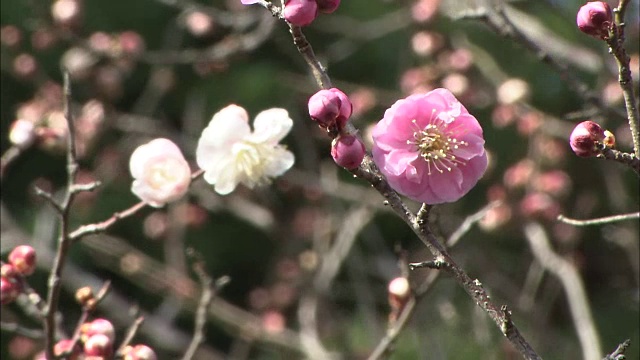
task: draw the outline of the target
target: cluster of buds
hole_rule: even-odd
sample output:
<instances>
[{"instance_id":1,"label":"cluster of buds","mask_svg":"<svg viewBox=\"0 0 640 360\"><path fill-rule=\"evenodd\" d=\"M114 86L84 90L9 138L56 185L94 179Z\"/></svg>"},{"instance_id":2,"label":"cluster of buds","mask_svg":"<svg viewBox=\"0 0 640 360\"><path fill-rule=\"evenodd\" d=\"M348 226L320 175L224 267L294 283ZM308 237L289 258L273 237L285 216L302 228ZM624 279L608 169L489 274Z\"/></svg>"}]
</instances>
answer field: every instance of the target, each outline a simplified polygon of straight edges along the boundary
<instances>
[{"instance_id":1,"label":"cluster of buds","mask_svg":"<svg viewBox=\"0 0 640 360\"><path fill-rule=\"evenodd\" d=\"M78 360L76 359L95 360L113 359L114 355L115 329L109 320L102 318L98 318L80 325L80 336L77 342L67 339L58 341L54 346L54 355L59 356L66 355L65 359ZM122 354L118 354L119 358L127 360L157 360L157 356L151 348L145 345L129 345L124 348ZM44 351L36 356L36 360L45 359Z\"/></svg>"},{"instance_id":2,"label":"cluster of buds","mask_svg":"<svg viewBox=\"0 0 640 360\"><path fill-rule=\"evenodd\" d=\"M308 102L308 108L311 119L318 123L320 127L327 130L332 136L337 136L333 139L331 154L334 160L337 164L350 170L357 168L361 163L366 151L363 142L357 137L350 134L343 134L342 131L347 123L352 114L353 108L351 101L345 93L336 88L320 90L311 97Z\"/></svg>"},{"instance_id":3,"label":"cluster of buds","mask_svg":"<svg viewBox=\"0 0 640 360\"><path fill-rule=\"evenodd\" d=\"M609 32L613 25L613 16L611 8L606 2L598 1L592 1L594 2L589 2L580 8L577 14L577 27L583 32L587 34L604 40L608 38Z\"/></svg>"},{"instance_id":4,"label":"cluster of buds","mask_svg":"<svg viewBox=\"0 0 640 360\"><path fill-rule=\"evenodd\" d=\"M580 123L575 127L570 136L570 145L575 154L581 157L592 157L601 154L603 145L608 148L613 148L615 145L615 136L609 130L603 130L600 125L592 121L585 121Z\"/></svg>"},{"instance_id":5,"label":"cluster of buds","mask_svg":"<svg viewBox=\"0 0 640 360\"><path fill-rule=\"evenodd\" d=\"M3 263L1 267L0 286L1 301L2 305L12 303L23 291L23 276L31 275L35 271L36 263L36 253L32 246L22 245L13 249L8 256L8 263Z\"/></svg>"}]
</instances>

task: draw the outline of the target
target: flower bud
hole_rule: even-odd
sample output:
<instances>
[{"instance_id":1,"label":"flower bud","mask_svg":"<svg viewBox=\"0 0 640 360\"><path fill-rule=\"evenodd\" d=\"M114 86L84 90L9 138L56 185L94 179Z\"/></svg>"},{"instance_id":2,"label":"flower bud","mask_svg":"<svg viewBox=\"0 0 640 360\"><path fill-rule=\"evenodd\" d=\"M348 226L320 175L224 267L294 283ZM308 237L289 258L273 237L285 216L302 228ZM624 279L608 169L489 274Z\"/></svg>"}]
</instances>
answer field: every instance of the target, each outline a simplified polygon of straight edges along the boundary
<instances>
[{"instance_id":1,"label":"flower bud","mask_svg":"<svg viewBox=\"0 0 640 360\"><path fill-rule=\"evenodd\" d=\"M410 285L406 277L397 277L388 283L388 298L391 309L389 316L390 323L395 322L399 316L407 302L410 298L411 294L411 290Z\"/></svg>"},{"instance_id":2,"label":"flower bud","mask_svg":"<svg viewBox=\"0 0 640 360\"><path fill-rule=\"evenodd\" d=\"M106 319L102 318L98 318L88 323L84 323L81 327L81 340L85 341L95 335L101 334L107 336L112 343L115 339L115 331L114 327L110 321Z\"/></svg>"},{"instance_id":3,"label":"flower bud","mask_svg":"<svg viewBox=\"0 0 640 360\"><path fill-rule=\"evenodd\" d=\"M606 135L603 129L596 123L592 121L585 121L578 124L574 129L570 136L570 145L575 154L581 157L587 157L599 155L598 144L604 140Z\"/></svg>"},{"instance_id":4,"label":"flower bud","mask_svg":"<svg viewBox=\"0 0 640 360\"><path fill-rule=\"evenodd\" d=\"M616 140L614 134L608 130L606 130L604 131L605 137L602 142L606 147L611 148L615 147Z\"/></svg>"},{"instance_id":5,"label":"flower bud","mask_svg":"<svg viewBox=\"0 0 640 360\"><path fill-rule=\"evenodd\" d=\"M28 120L22 119L16 119L11 125L9 132L9 138L12 144L22 149L29 147L33 142L35 138L35 128L34 123Z\"/></svg>"},{"instance_id":6,"label":"flower bud","mask_svg":"<svg viewBox=\"0 0 640 360\"><path fill-rule=\"evenodd\" d=\"M324 127L328 127L337 126L338 130L342 129L352 114L352 104L347 95L337 88L333 88L328 90L320 90L309 99L308 105L310 117Z\"/></svg>"},{"instance_id":7,"label":"flower bud","mask_svg":"<svg viewBox=\"0 0 640 360\"><path fill-rule=\"evenodd\" d=\"M15 278L19 276L18 272L12 264L3 264L0 268L0 274L2 277L11 278Z\"/></svg>"},{"instance_id":8,"label":"flower bud","mask_svg":"<svg viewBox=\"0 0 640 360\"><path fill-rule=\"evenodd\" d=\"M405 302L411 296L411 291L409 283L406 277L397 277L388 283L388 290L390 301L391 306L395 307L400 304Z\"/></svg>"},{"instance_id":9,"label":"flower bud","mask_svg":"<svg viewBox=\"0 0 640 360\"><path fill-rule=\"evenodd\" d=\"M176 144L166 139L159 138L138 147L131 156L129 165L131 174L134 178L132 186L132 192L152 207L162 207L166 203L180 199L188 190L191 179L190 167Z\"/></svg>"},{"instance_id":10,"label":"flower bud","mask_svg":"<svg viewBox=\"0 0 640 360\"><path fill-rule=\"evenodd\" d=\"M11 251L8 257L8 261L13 265L18 272L24 275L28 275L32 274L35 270L36 264L36 254L34 248L30 246L26 245L18 246Z\"/></svg>"},{"instance_id":11,"label":"flower bud","mask_svg":"<svg viewBox=\"0 0 640 360\"><path fill-rule=\"evenodd\" d=\"M350 170L356 169L361 163L365 154L365 148L363 143L356 137L352 135L341 135L333 140L332 145L331 154L335 162L339 165Z\"/></svg>"},{"instance_id":12,"label":"flower bud","mask_svg":"<svg viewBox=\"0 0 640 360\"><path fill-rule=\"evenodd\" d=\"M87 286L88 287L83 287L77 290L75 294L76 301L80 304L84 306L87 301L94 298L94 296L93 292L91 288Z\"/></svg>"},{"instance_id":13,"label":"flower bud","mask_svg":"<svg viewBox=\"0 0 640 360\"><path fill-rule=\"evenodd\" d=\"M581 31L589 35L603 39L608 38L609 29L612 24L612 12L610 7L606 2L598 1L592 1L594 2L589 2L581 7L577 14L577 25Z\"/></svg>"},{"instance_id":14,"label":"flower bud","mask_svg":"<svg viewBox=\"0 0 640 360\"><path fill-rule=\"evenodd\" d=\"M90 356L101 356L107 358L111 357L113 353L113 344L109 337L103 334L95 334L87 339L84 344L84 351L85 355Z\"/></svg>"},{"instance_id":15,"label":"flower bud","mask_svg":"<svg viewBox=\"0 0 640 360\"><path fill-rule=\"evenodd\" d=\"M9 278L1 275L0 280L0 301L2 305L8 304L14 301L20 295L21 289L20 283L14 278Z\"/></svg>"},{"instance_id":16,"label":"flower bud","mask_svg":"<svg viewBox=\"0 0 640 360\"><path fill-rule=\"evenodd\" d=\"M59 356L66 352L70 350L73 343L71 339L65 339L57 342L54 346L54 355ZM65 359L74 360L78 359L80 352L80 347L76 342L75 346L68 357L65 357Z\"/></svg>"},{"instance_id":17,"label":"flower bud","mask_svg":"<svg viewBox=\"0 0 640 360\"><path fill-rule=\"evenodd\" d=\"M123 352L123 360L157 360L157 356L153 350L149 347L145 345L140 344L133 346L127 346Z\"/></svg>"},{"instance_id":18,"label":"flower bud","mask_svg":"<svg viewBox=\"0 0 640 360\"><path fill-rule=\"evenodd\" d=\"M340 4L340 0L316 0L318 7L319 11L323 13L333 13L338 8Z\"/></svg>"},{"instance_id":19,"label":"flower bud","mask_svg":"<svg viewBox=\"0 0 640 360\"><path fill-rule=\"evenodd\" d=\"M315 0L286 0L284 7L284 17L287 21L293 25L298 26L304 26L308 25L316 18L318 10L317 4Z\"/></svg>"}]
</instances>

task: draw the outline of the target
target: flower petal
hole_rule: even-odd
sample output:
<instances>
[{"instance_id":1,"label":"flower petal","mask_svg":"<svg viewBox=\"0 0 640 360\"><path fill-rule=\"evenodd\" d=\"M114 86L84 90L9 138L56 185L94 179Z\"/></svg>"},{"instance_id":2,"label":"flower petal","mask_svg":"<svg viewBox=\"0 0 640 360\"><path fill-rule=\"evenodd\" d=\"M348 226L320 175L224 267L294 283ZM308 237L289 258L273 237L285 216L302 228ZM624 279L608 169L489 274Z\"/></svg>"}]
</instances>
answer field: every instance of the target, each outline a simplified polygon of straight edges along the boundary
<instances>
[{"instance_id":1,"label":"flower petal","mask_svg":"<svg viewBox=\"0 0 640 360\"><path fill-rule=\"evenodd\" d=\"M253 126L255 130L251 136L251 140L255 142L276 144L288 134L293 125L293 121L289 116L287 110L279 108L273 108L260 112L255 118Z\"/></svg>"}]
</instances>

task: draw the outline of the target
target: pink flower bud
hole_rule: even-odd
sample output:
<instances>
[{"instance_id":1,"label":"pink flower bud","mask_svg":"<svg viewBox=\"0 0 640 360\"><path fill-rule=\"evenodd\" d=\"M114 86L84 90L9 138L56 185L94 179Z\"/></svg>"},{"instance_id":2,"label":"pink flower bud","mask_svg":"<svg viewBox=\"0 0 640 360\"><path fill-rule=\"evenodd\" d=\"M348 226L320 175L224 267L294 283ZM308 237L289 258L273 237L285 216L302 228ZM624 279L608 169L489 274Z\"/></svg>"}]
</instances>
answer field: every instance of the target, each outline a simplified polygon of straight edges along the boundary
<instances>
[{"instance_id":1,"label":"pink flower bud","mask_svg":"<svg viewBox=\"0 0 640 360\"><path fill-rule=\"evenodd\" d=\"M607 35L612 24L612 12L610 7L606 2L598 1L592 1L594 2L589 2L581 7L577 14L577 25L581 31L589 35L603 39L609 36Z\"/></svg>"},{"instance_id":2,"label":"pink flower bud","mask_svg":"<svg viewBox=\"0 0 640 360\"><path fill-rule=\"evenodd\" d=\"M14 301L20 295L21 289L20 283L14 278L9 278L4 276L0 276L0 301L2 305L8 304Z\"/></svg>"},{"instance_id":3,"label":"pink flower bud","mask_svg":"<svg viewBox=\"0 0 640 360\"><path fill-rule=\"evenodd\" d=\"M318 10L317 4L315 0L286 0L284 7L284 17L287 21L293 25L298 26L304 26L308 25L316 18Z\"/></svg>"},{"instance_id":4,"label":"pink flower bud","mask_svg":"<svg viewBox=\"0 0 640 360\"><path fill-rule=\"evenodd\" d=\"M177 200L187 192L191 178L190 169L179 148L169 140L160 138L140 146L132 154L130 160L130 171L134 179L132 186L132 192L152 207L162 207L165 203Z\"/></svg>"},{"instance_id":5,"label":"pink flower bud","mask_svg":"<svg viewBox=\"0 0 640 360\"><path fill-rule=\"evenodd\" d=\"M352 104L347 95L337 88L333 88L328 90L320 90L309 99L308 105L310 117L324 127L328 127L337 126L338 130L342 129L352 114Z\"/></svg>"},{"instance_id":6,"label":"pink flower bud","mask_svg":"<svg viewBox=\"0 0 640 360\"><path fill-rule=\"evenodd\" d=\"M316 0L318 7L319 11L325 13L333 13L338 8L340 4L340 0Z\"/></svg>"},{"instance_id":7,"label":"pink flower bud","mask_svg":"<svg viewBox=\"0 0 640 360\"><path fill-rule=\"evenodd\" d=\"M95 335L100 334L107 336L112 343L115 339L115 331L114 327L110 321L103 318L99 318L92 321L93 322L86 323L81 326L81 338L85 341L89 338Z\"/></svg>"},{"instance_id":8,"label":"pink flower bud","mask_svg":"<svg viewBox=\"0 0 640 360\"><path fill-rule=\"evenodd\" d=\"M73 343L71 339L65 339L57 342L54 346L54 355L59 356L66 352L70 350ZM79 345L77 342L70 355L65 359L74 360L78 359L81 350Z\"/></svg>"},{"instance_id":9,"label":"pink flower bud","mask_svg":"<svg viewBox=\"0 0 640 360\"><path fill-rule=\"evenodd\" d=\"M365 148L363 143L356 137L352 135L341 135L333 140L332 145L331 154L335 162L339 165L350 170L356 169L361 163L365 154Z\"/></svg>"},{"instance_id":10,"label":"pink flower bud","mask_svg":"<svg viewBox=\"0 0 640 360\"><path fill-rule=\"evenodd\" d=\"M395 322L402 311L407 302L411 296L411 290L410 285L406 277L397 277L388 283L388 298L391 309L389 316L390 323Z\"/></svg>"},{"instance_id":11,"label":"pink flower bud","mask_svg":"<svg viewBox=\"0 0 640 360\"><path fill-rule=\"evenodd\" d=\"M404 277L398 277L389 282L388 288L388 292L390 296L396 299L401 300L405 300L410 296L411 292L410 286L408 280Z\"/></svg>"},{"instance_id":12,"label":"pink flower bud","mask_svg":"<svg viewBox=\"0 0 640 360\"><path fill-rule=\"evenodd\" d=\"M599 154L598 146L597 145L605 139L605 132L600 126L600 125L592 121L585 121L578 124L574 129L570 136L570 145L575 154L581 157L586 157L595 156Z\"/></svg>"},{"instance_id":13,"label":"pink flower bud","mask_svg":"<svg viewBox=\"0 0 640 360\"><path fill-rule=\"evenodd\" d=\"M3 264L0 268L0 274L2 277L11 278L15 278L19 276L19 273L12 264Z\"/></svg>"},{"instance_id":14,"label":"pink flower bud","mask_svg":"<svg viewBox=\"0 0 640 360\"><path fill-rule=\"evenodd\" d=\"M85 355L90 356L100 356L110 358L113 353L113 342L109 338L109 337L103 334L97 334L88 338L84 344L84 351Z\"/></svg>"},{"instance_id":15,"label":"pink flower bud","mask_svg":"<svg viewBox=\"0 0 640 360\"><path fill-rule=\"evenodd\" d=\"M13 249L8 256L8 260L14 267L18 272L24 275L28 275L32 274L35 270L36 262L36 254L34 248L30 246L26 245L21 245Z\"/></svg>"},{"instance_id":16,"label":"pink flower bud","mask_svg":"<svg viewBox=\"0 0 640 360\"><path fill-rule=\"evenodd\" d=\"M133 346L127 346L124 351L123 360L157 360L157 356L153 350L149 347L145 345L140 344Z\"/></svg>"}]
</instances>

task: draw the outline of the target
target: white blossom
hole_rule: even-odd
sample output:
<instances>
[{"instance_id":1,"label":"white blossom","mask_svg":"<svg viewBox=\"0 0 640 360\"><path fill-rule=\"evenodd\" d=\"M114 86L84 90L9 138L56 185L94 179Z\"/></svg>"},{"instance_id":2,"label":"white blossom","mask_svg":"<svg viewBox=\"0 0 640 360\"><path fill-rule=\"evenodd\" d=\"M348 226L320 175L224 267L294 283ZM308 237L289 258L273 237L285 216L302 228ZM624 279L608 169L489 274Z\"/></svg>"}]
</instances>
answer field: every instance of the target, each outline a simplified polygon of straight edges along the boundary
<instances>
[{"instance_id":1,"label":"white blossom","mask_svg":"<svg viewBox=\"0 0 640 360\"><path fill-rule=\"evenodd\" d=\"M204 130L199 140L196 152L196 158L198 166L205 171L204 180L213 185L216 192L222 195L230 193L241 183L250 188L270 183L271 178L279 176L288 170L294 164L294 155L279 143L288 133L292 127L293 123L285 109L273 108L259 113L253 122L254 132L250 130L248 114L245 109L236 105L229 105L215 114L209 124Z\"/></svg>"}]
</instances>

